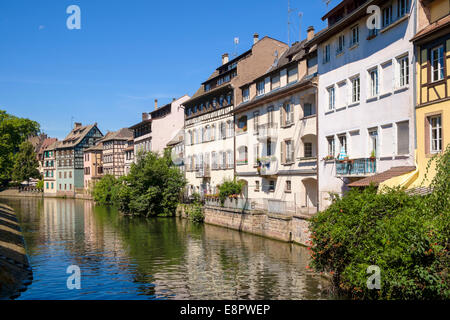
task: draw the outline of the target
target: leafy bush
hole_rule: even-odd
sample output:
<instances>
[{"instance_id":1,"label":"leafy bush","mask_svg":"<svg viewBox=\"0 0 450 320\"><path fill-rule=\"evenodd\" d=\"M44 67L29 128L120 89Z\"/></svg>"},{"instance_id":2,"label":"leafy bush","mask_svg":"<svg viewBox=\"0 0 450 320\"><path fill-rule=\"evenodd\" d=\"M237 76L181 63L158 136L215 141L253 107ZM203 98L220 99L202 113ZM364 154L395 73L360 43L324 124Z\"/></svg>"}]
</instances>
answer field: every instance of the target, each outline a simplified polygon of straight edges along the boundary
<instances>
[{"instance_id":1,"label":"leafy bush","mask_svg":"<svg viewBox=\"0 0 450 320\"><path fill-rule=\"evenodd\" d=\"M93 192L94 199L97 203L106 205L113 204L117 206L122 212L136 215L153 216L169 216L173 215L179 202L181 193L186 183L182 173L175 167L172 164L170 153L166 153L163 157L159 157L156 153L138 154L138 162L132 166L128 175L118 179L111 176L104 176L95 186Z\"/></svg>"},{"instance_id":2,"label":"leafy bush","mask_svg":"<svg viewBox=\"0 0 450 320\"><path fill-rule=\"evenodd\" d=\"M186 213L190 221L194 222L195 223L201 223L204 221L204 217L203 208L201 204L197 202L189 205L186 205L185 210Z\"/></svg>"},{"instance_id":3,"label":"leafy bush","mask_svg":"<svg viewBox=\"0 0 450 320\"><path fill-rule=\"evenodd\" d=\"M218 187L219 189L219 198L222 206L223 206L226 199L228 197L232 195L241 194L242 192L243 186L243 182L236 182L236 180L226 180Z\"/></svg>"},{"instance_id":4,"label":"leafy bush","mask_svg":"<svg viewBox=\"0 0 450 320\"><path fill-rule=\"evenodd\" d=\"M44 187L44 182L43 180L39 180L36 185L36 188L41 191L43 191Z\"/></svg>"},{"instance_id":5,"label":"leafy bush","mask_svg":"<svg viewBox=\"0 0 450 320\"><path fill-rule=\"evenodd\" d=\"M379 194L373 186L362 191L352 190L345 197L336 199L330 207L313 218L311 222L312 242L312 266L318 271L328 272L333 275L333 282L338 292L355 299L450 299L450 281L448 271L450 263L449 251L450 221L450 153L448 149L437 161L437 173L432 185L432 193L427 196L410 196L404 190L391 189ZM367 286L368 275L367 268L372 265L378 266L381 271L381 290L370 290Z\"/></svg>"}]
</instances>

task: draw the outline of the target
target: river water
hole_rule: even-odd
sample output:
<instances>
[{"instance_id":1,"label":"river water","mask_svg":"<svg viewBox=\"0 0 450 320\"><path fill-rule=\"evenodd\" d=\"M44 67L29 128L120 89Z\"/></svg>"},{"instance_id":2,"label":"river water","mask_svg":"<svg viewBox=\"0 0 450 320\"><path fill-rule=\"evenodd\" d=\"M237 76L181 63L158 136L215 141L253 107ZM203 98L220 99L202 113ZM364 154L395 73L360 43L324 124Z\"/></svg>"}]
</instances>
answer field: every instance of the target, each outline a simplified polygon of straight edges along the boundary
<instances>
[{"instance_id":1,"label":"river water","mask_svg":"<svg viewBox=\"0 0 450 320\"><path fill-rule=\"evenodd\" d=\"M148 219L127 217L120 214L115 208L96 206L91 201L75 200L24 198L0 199L0 201L15 209L22 228L34 277L33 283L18 299L215 299L328 299L321 289L327 284L320 276L307 270L309 255L306 249L297 245L284 243L211 225L196 225L179 218L164 218ZM69 289L67 268L74 265L81 269L81 289Z\"/></svg>"}]
</instances>

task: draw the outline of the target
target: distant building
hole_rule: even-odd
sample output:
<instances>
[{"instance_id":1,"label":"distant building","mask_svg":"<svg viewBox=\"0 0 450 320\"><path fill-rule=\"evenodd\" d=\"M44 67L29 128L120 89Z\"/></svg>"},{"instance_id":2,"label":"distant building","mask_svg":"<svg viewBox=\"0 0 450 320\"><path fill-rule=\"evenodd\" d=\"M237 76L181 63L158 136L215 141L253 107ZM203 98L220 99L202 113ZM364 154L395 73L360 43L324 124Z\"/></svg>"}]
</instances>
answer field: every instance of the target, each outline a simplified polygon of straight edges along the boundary
<instances>
[{"instance_id":1,"label":"distant building","mask_svg":"<svg viewBox=\"0 0 450 320\"><path fill-rule=\"evenodd\" d=\"M73 195L77 192L84 192L84 151L88 148L94 146L97 141L103 137L101 131L97 128L97 124L88 125L84 126L80 123L75 123L73 130L68 135L64 140L59 142L56 148L56 186L58 195Z\"/></svg>"},{"instance_id":2,"label":"distant building","mask_svg":"<svg viewBox=\"0 0 450 320\"><path fill-rule=\"evenodd\" d=\"M149 113L142 113L142 121L129 129L133 130L134 143L134 157L136 162L136 157L140 151L145 152L151 151L157 153L162 154L168 143L184 126L184 110L183 103L190 98L187 94L178 99L174 98L172 102L161 107L158 106L158 100L155 100L155 110Z\"/></svg>"},{"instance_id":3,"label":"distant building","mask_svg":"<svg viewBox=\"0 0 450 320\"><path fill-rule=\"evenodd\" d=\"M84 152L84 188L87 193L90 193L95 185L101 178L103 175L103 163L102 158L103 148L103 144L102 140L99 140L96 145L86 149Z\"/></svg>"},{"instance_id":4,"label":"distant building","mask_svg":"<svg viewBox=\"0 0 450 320\"><path fill-rule=\"evenodd\" d=\"M43 175L44 177L45 165L45 152L48 147L54 144L57 140L57 138L47 138L42 141L42 142L37 153L37 156L39 164L39 171L42 177Z\"/></svg>"},{"instance_id":5,"label":"distant building","mask_svg":"<svg viewBox=\"0 0 450 320\"><path fill-rule=\"evenodd\" d=\"M124 167L125 175L126 175L130 172L131 166L131 165L134 161L134 140L133 138L129 138L126 143L126 146L124 150Z\"/></svg>"},{"instance_id":6,"label":"distant building","mask_svg":"<svg viewBox=\"0 0 450 320\"><path fill-rule=\"evenodd\" d=\"M241 86L264 74L288 48L287 44L269 37L261 39L255 33L253 47L230 61L227 53L222 56L222 63L200 87L190 100L185 102L185 131L186 177L188 181L188 193L210 194L218 192L217 186L221 184L226 179L233 180L235 172L235 128L233 110L236 105L236 101L240 101L242 97Z\"/></svg>"},{"instance_id":7,"label":"distant building","mask_svg":"<svg viewBox=\"0 0 450 320\"><path fill-rule=\"evenodd\" d=\"M103 150L103 170L104 174L112 175L116 177L124 176L125 172L125 156L124 151L127 146L127 141L133 137L133 132L127 128L123 128L117 131L108 133L102 140Z\"/></svg>"},{"instance_id":8,"label":"distant building","mask_svg":"<svg viewBox=\"0 0 450 320\"><path fill-rule=\"evenodd\" d=\"M46 147L43 152L43 162L42 166L43 170L44 188L44 195L55 195L56 193L56 149L59 141L55 141Z\"/></svg>"},{"instance_id":9,"label":"distant building","mask_svg":"<svg viewBox=\"0 0 450 320\"><path fill-rule=\"evenodd\" d=\"M184 129L181 129L178 133L172 140L167 143L167 149L169 149L171 153L173 164L177 167L184 173L185 169L184 164L185 166L184 159L185 154L184 151L185 148L184 143Z\"/></svg>"}]
</instances>

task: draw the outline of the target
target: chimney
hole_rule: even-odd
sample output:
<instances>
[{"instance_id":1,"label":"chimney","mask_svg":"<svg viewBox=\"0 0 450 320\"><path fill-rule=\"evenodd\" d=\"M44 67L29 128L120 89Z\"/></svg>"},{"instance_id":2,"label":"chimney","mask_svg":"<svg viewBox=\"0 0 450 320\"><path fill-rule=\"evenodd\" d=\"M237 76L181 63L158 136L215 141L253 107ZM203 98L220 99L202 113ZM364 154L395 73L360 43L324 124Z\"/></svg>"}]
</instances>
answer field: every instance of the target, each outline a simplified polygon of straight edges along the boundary
<instances>
[{"instance_id":1,"label":"chimney","mask_svg":"<svg viewBox=\"0 0 450 320\"><path fill-rule=\"evenodd\" d=\"M222 65L223 65L229 62L229 57L228 53L226 53L222 55Z\"/></svg>"},{"instance_id":2,"label":"chimney","mask_svg":"<svg viewBox=\"0 0 450 320\"><path fill-rule=\"evenodd\" d=\"M307 33L307 39L308 41L314 38L315 30L316 29L312 26L310 26L309 28L308 26Z\"/></svg>"},{"instance_id":3,"label":"chimney","mask_svg":"<svg viewBox=\"0 0 450 320\"><path fill-rule=\"evenodd\" d=\"M256 32L253 36L253 44L256 44L259 40L259 34L257 33Z\"/></svg>"},{"instance_id":4,"label":"chimney","mask_svg":"<svg viewBox=\"0 0 450 320\"><path fill-rule=\"evenodd\" d=\"M76 122L74 124L74 128L76 129L82 127L82 123Z\"/></svg>"},{"instance_id":5,"label":"chimney","mask_svg":"<svg viewBox=\"0 0 450 320\"><path fill-rule=\"evenodd\" d=\"M176 98L173 98L172 102L176 101Z\"/></svg>"},{"instance_id":6,"label":"chimney","mask_svg":"<svg viewBox=\"0 0 450 320\"><path fill-rule=\"evenodd\" d=\"M158 108L158 99L155 99L155 110L159 109Z\"/></svg>"},{"instance_id":7,"label":"chimney","mask_svg":"<svg viewBox=\"0 0 450 320\"><path fill-rule=\"evenodd\" d=\"M148 120L149 114L144 112L142 114L142 121Z\"/></svg>"}]
</instances>

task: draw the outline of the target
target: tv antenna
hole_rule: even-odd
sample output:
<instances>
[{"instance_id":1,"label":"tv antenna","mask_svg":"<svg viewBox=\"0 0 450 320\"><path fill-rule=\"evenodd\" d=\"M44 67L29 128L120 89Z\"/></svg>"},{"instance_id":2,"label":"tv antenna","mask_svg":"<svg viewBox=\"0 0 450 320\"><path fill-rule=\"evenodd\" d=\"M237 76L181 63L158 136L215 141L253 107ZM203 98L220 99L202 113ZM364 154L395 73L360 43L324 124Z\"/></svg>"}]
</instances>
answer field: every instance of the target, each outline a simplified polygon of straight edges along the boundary
<instances>
[{"instance_id":1,"label":"tv antenna","mask_svg":"<svg viewBox=\"0 0 450 320\"><path fill-rule=\"evenodd\" d=\"M302 38L302 33L301 35L302 29L301 27L302 25L303 12L299 12L298 14L299 18L299 42L300 42Z\"/></svg>"},{"instance_id":2,"label":"tv antenna","mask_svg":"<svg viewBox=\"0 0 450 320\"><path fill-rule=\"evenodd\" d=\"M234 40L235 49L234 52L234 57L238 56L237 55L237 48L240 40L239 37L235 37Z\"/></svg>"},{"instance_id":3,"label":"tv antenna","mask_svg":"<svg viewBox=\"0 0 450 320\"><path fill-rule=\"evenodd\" d=\"M290 0L288 0L288 22L287 20L288 28L288 45L290 46L291 42L290 44L290 24L291 26L290 18L290 14L296 10L290 7Z\"/></svg>"},{"instance_id":4,"label":"tv antenna","mask_svg":"<svg viewBox=\"0 0 450 320\"><path fill-rule=\"evenodd\" d=\"M331 2L331 0L321 0L326 4L327 8L327 12L328 10L329 5Z\"/></svg>"}]
</instances>

